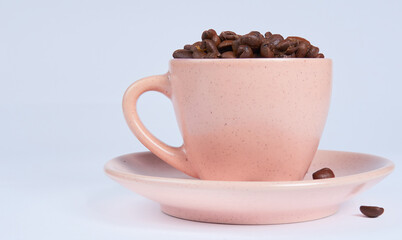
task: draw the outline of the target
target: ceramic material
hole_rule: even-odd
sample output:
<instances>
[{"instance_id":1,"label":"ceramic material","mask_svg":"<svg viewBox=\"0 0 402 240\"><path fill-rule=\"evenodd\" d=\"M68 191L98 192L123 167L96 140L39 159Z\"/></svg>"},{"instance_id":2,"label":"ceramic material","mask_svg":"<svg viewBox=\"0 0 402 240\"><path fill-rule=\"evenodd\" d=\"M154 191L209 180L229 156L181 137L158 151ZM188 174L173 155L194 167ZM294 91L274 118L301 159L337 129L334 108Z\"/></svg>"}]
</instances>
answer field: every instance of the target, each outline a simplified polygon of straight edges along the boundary
<instances>
[{"instance_id":1,"label":"ceramic material","mask_svg":"<svg viewBox=\"0 0 402 240\"><path fill-rule=\"evenodd\" d=\"M341 204L352 197L376 184L393 170L394 166L392 162L386 159L376 156L358 153L318 150L304 181L296 181L266 182L216 181L202 180L192 178L173 168L149 152L129 154L111 160L105 166L106 173L112 178L127 188L161 204L162 211L170 215L185 219L207 222L237 224L272 224L298 222L316 219L328 216L336 212ZM334 172L337 178L316 180L311 180L311 174L315 171L324 167L330 167Z\"/></svg>"},{"instance_id":2,"label":"ceramic material","mask_svg":"<svg viewBox=\"0 0 402 240\"><path fill-rule=\"evenodd\" d=\"M195 178L214 180L237 180L242 181L257 180L274 181L303 179L317 149L325 123L329 107L331 91L331 74L332 64L330 59L202 59L176 59L170 61L170 68L168 74L146 78L136 82L127 89L123 101L124 115L131 130L149 150L172 166ZM166 145L151 134L140 121L136 109L136 102L141 94L147 91L160 91L172 100L184 144L178 148Z\"/></svg>"}]
</instances>

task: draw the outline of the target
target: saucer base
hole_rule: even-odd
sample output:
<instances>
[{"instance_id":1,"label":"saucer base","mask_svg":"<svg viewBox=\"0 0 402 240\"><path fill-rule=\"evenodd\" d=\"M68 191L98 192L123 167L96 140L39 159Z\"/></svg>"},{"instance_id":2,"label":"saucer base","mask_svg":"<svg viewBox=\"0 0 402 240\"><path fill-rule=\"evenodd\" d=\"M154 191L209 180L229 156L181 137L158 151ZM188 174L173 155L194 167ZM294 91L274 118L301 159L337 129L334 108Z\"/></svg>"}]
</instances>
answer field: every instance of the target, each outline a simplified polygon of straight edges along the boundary
<instances>
[{"instance_id":1,"label":"saucer base","mask_svg":"<svg viewBox=\"0 0 402 240\"><path fill-rule=\"evenodd\" d=\"M378 183L394 169L394 165L390 160L369 154L333 151L318 150L304 180L298 181L279 181L275 182L261 181L215 181L194 179L168 165L152 153L148 152L128 154L109 161L105 166L105 170L108 175L125 187L147 198L159 203L164 213L179 218L204 222L232 224L273 224L302 222L326 217L336 213L341 204ZM330 167L337 177L325 179L312 180L312 173L324 167Z\"/></svg>"},{"instance_id":2,"label":"saucer base","mask_svg":"<svg viewBox=\"0 0 402 240\"><path fill-rule=\"evenodd\" d=\"M224 211L217 209L216 210L210 209L206 210L198 209L188 209L177 207L173 207L165 205L161 205L162 212L168 215L182 219L200 222L216 223L223 224L251 225L274 224L294 223L315 220L330 216L338 212L339 206L333 206L304 210L288 212L278 212L273 209L266 211L251 212L243 211Z\"/></svg>"}]
</instances>

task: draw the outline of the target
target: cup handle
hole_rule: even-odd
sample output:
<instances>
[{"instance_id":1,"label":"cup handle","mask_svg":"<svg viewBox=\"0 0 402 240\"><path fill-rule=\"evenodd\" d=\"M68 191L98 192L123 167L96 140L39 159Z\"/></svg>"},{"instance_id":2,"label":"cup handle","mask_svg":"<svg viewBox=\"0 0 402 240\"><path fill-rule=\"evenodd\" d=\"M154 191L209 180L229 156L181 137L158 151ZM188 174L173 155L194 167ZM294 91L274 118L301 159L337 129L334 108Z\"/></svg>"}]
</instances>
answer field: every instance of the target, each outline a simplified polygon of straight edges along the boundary
<instances>
[{"instance_id":1,"label":"cup handle","mask_svg":"<svg viewBox=\"0 0 402 240\"><path fill-rule=\"evenodd\" d=\"M157 138L144 126L139 117L137 111L137 101L142 94L148 91L156 91L161 93L168 97L171 101L171 88L167 73L163 75L157 75L144 78L137 81L130 85L126 91L123 98L123 110L124 116L129 127L142 144L158 157L177 169L193 177L197 177L195 173L191 169L185 153L183 145L179 147L173 147L166 144Z\"/></svg>"}]
</instances>

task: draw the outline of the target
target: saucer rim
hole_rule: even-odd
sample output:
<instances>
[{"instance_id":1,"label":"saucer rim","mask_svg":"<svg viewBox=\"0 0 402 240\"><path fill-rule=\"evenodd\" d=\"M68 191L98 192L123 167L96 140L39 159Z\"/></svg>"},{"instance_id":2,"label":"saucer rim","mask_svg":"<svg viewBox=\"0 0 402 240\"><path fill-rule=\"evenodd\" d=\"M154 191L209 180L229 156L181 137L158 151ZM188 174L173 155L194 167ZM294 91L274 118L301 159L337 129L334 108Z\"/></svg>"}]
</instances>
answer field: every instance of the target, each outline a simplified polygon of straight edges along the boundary
<instances>
[{"instance_id":1,"label":"saucer rim","mask_svg":"<svg viewBox=\"0 0 402 240\"><path fill-rule=\"evenodd\" d=\"M132 173L127 173L116 170L112 167L113 162L122 157L135 154L154 154L149 151L138 152L121 155L110 160L104 165L104 171L108 176L128 181L139 181L157 183L181 185L193 185L209 187L220 187L236 185L238 187L263 187L264 189L269 188L303 188L327 187L336 186L370 181L370 180L387 176L394 170L395 164L389 159L376 155L357 152L332 150L322 150L320 149L317 151L324 152L343 153L364 155L377 158L385 161L384 166L373 170L351 175L339 177L324 179L293 181L233 181L211 180L176 178L160 177L144 175Z\"/></svg>"}]
</instances>

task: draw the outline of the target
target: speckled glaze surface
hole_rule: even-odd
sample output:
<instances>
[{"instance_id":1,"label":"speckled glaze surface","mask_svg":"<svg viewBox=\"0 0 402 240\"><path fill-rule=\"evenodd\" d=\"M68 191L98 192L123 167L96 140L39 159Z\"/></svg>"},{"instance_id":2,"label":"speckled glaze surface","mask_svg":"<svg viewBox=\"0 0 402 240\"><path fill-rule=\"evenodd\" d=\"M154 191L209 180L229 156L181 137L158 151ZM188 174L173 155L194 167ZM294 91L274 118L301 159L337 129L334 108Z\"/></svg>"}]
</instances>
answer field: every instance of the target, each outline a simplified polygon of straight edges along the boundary
<instances>
[{"instance_id":1,"label":"speckled glaze surface","mask_svg":"<svg viewBox=\"0 0 402 240\"><path fill-rule=\"evenodd\" d=\"M105 166L106 173L112 178L124 186L154 201L160 203L162 211L169 215L185 219L206 222L237 224L274 224L307 221L322 218L334 214L342 203L377 183L394 170L394 165L391 161L377 156L358 153L318 150L303 181L251 181L247 182L235 181L219 181L201 180L190 177L168 165L150 152L137 153L121 156L111 160ZM315 171L324 167L330 167L334 172L337 178L316 180L311 180L311 174Z\"/></svg>"},{"instance_id":2,"label":"speckled glaze surface","mask_svg":"<svg viewBox=\"0 0 402 240\"><path fill-rule=\"evenodd\" d=\"M210 180L275 181L302 180L317 149L329 109L331 90L332 63L330 59L279 59L189 60L177 59L170 61L169 72L164 75L154 76L139 80L129 87L123 99L123 110L129 127L141 142L156 155L174 167L193 177ZM136 110L136 101L143 92L152 90L159 91L167 96L172 100L184 144L178 148L169 146L161 142L146 129L139 119Z\"/></svg>"}]
</instances>

